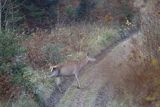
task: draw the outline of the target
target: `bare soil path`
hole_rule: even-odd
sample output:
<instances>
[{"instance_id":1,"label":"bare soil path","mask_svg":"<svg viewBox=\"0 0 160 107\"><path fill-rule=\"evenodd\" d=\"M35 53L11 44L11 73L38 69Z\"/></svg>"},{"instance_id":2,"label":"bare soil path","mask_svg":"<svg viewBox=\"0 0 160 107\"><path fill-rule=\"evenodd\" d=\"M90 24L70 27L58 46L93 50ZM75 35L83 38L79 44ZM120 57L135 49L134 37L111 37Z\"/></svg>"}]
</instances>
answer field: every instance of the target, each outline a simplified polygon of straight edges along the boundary
<instances>
[{"instance_id":1,"label":"bare soil path","mask_svg":"<svg viewBox=\"0 0 160 107\"><path fill-rule=\"evenodd\" d=\"M118 87L123 84L123 79L129 72L129 68L126 63L126 60L131 52L131 50L133 46L131 42L131 39L136 36L132 36L132 37L124 41L112 49L111 49L109 53L104 54L105 57L99 57L99 60L95 63L94 64L90 64L86 69L82 71L84 75L80 75L80 81L82 86L81 90L74 87L78 84L76 82L72 82L74 83L66 90L64 91L67 91L60 96L62 97L60 100L58 104L56 104L56 107L121 107L120 105L118 106L113 106L110 101L116 98L116 91L117 91L121 90ZM48 107L53 107L54 105L50 106ZM56 98L54 95L52 96ZM53 101L52 99L51 102Z\"/></svg>"}]
</instances>

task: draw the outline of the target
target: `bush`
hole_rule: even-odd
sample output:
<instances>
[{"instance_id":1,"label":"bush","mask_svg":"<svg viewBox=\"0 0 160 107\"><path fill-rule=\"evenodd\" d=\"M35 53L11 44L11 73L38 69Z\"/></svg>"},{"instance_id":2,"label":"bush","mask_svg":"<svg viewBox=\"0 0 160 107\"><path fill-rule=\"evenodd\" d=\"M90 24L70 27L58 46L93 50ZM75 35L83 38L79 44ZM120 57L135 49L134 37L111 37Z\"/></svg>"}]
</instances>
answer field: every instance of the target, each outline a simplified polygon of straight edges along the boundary
<instances>
[{"instance_id":1,"label":"bush","mask_svg":"<svg viewBox=\"0 0 160 107\"><path fill-rule=\"evenodd\" d=\"M3 92L3 94L1 93L0 97L8 99L13 93L15 93L12 97L15 95L17 95L17 92L15 91L20 91L20 89L22 89L23 86L26 90L29 90L32 86L32 84L26 79L30 76L29 74L25 76L23 76L29 72L24 68L26 67L24 63L22 58L24 57L23 54L25 51L25 49L24 48L20 46L20 42L22 38L21 37L14 34L15 33L5 32L1 32L0 35L0 77L1 81L0 82L2 87L0 88L0 92ZM17 87L19 90L16 90Z\"/></svg>"},{"instance_id":2,"label":"bush","mask_svg":"<svg viewBox=\"0 0 160 107\"><path fill-rule=\"evenodd\" d=\"M20 38L17 36L14 35L16 34L6 32L4 33L0 33L0 74L6 74L13 75L18 73L23 72L24 65L21 61L21 56L24 51L24 47L23 49L20 45L20 41L19 43Z\"/></svg>"}]
</instances>

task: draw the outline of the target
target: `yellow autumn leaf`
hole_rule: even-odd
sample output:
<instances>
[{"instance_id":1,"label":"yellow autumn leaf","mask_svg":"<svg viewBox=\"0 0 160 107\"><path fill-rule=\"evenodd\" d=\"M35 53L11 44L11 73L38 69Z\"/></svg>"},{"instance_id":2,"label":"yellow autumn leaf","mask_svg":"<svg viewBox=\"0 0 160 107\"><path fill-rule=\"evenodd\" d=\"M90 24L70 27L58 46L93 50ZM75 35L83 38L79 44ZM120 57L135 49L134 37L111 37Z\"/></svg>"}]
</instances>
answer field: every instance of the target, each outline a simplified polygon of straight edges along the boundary
<instances>
[{"instance_id":1,"label":"yellow autumn leaf","mask_svg":"<svg viewBox=\"0 0 160 107\"><path fill-rule=\"evenodd\" d=\"M151 64L154 65L158 65L158 60L156 58L152 58L151 60Z\"/></svg>"},{"instance_id":2,"label":"yellow autumn leaf","mask_svg":"<svg viewBox=\"0 0 160 107\"><path fill-rule=\"evenodd\" d=\"M157 98L154 96L148 96L144 99L147 101L153 101Z\"/></svg>"}]
</instances>

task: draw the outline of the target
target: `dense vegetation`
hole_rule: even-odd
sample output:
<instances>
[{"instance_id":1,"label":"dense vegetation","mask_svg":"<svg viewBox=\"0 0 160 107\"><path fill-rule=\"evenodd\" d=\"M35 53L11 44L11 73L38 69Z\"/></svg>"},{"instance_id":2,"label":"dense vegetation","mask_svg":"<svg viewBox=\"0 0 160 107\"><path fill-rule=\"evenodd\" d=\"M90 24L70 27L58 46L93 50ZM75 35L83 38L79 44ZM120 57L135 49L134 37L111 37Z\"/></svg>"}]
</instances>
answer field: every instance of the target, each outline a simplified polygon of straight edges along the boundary
<instances>
[{"instance_id":1,"label":"dense vegetation","mask_svg":"<svg viewBox=\"0 0 160 107\"><path fill-rule=\"evenodd\" d=\"M51 93L54 90L52 84L55 80L50 80L45 77L48 75L48 63L56 64L71 59L77 60L84 56L85 53L90 52L92 57L98 55L101 51L118 41L127 37L131 32L141 30L143 37L143 51L145 54L145 60L142 62L144 66L140 68L142 72L147 65L148 72L154 70L155 74L152 73L143 75L143 71L141 75L146 77L149 75L157 79L149 79L144 85L152 81L151 86L159 89L159 86L155 87L155 83L159 85L159 80L156 74L159 75L158 71L160 62L160 42L159 31L160 25L159 16L159 4L158 0L154 0L153 2L148 1L144 2L143 6L139 6L139 0L134 1L132 0L1 0L0 3L0 101L2 106L8 106L12 105L21 107L22 105L38 107L39 105L44 107L45 100ZM158 89L153 89L153 91L147 96L141 99L149 102L154 101L159 105L157 93L159 93Z\"/></svg>"},{"instance_id":2,"label":"dense vegetation","mask_svg":"<svg viewBox=\"0 0 160 107\"><path fill-rule=\"evenodd\" d=\"M17 30L17 27L24 31L28 30L31 32L34 30L32 29L38 27L43 29L52 27L57 23L66 23L83 21L85 20L93 22L94 21L102 21L108 23L112 20L112 21L116 21L116 23L125 23L125 18L127 18L130 22L134 20L134 15L137 14L137 9L134 8L133 5L134 2L130 0L123 0L119 1L115 0L112 1L108 0L92 0L94 1L86 0L13 0L9 1L5 0L2 0L1 3L1 29L8 29Z\"/></svg>"}]
</instances>

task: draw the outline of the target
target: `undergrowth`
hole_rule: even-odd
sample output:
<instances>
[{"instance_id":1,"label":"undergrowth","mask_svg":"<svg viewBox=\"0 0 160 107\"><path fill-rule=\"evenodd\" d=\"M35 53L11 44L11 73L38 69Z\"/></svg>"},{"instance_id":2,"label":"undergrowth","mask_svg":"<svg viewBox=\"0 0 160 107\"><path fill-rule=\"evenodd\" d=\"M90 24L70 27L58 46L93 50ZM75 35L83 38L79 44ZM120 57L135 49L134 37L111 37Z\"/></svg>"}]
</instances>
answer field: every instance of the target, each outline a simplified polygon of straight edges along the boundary
<instances>
[{"instance_id":1,"label":"undergrowth","mask_svg":"<svg viewBox=\"0 0 160 107\"><path fill-rule=\"evenodd\" d=\"M70 26L58 25L57 26L57 27L53 29L52 33L48 35L44 32L39 31L35 33L34 33L32 38L25 41L23 45L27 47L27 58L29 62L30 65L35 68L41 68L46 67L48 63L51 63L56 64L60 62L62 62L67 59L69 60L72 59L77 59L77 55L78 57L80 53L86 53L88 52L93 56L100 52L108 45L118 40L119 40L120 36L119 36L117 31L107 27L108 26L95 24L85 24L81 23L83 24L74 24Z\"/></svg>"},{"instance_id":2,"label":"undergrowth","mask_svg":"<svg viewBox=\"0 0 160 107\"><path fill-rule=\"evenodd\" d=\"M144 36L141 35L141 36L135 39L132 39L133 48L132 46L131 51L131 52L128 57L123 63L128 65L127 66L129 67L128 72L124 77L120 80L121 82L115 86L115 89L114 93L116 97L115 98L117 99L111 99L110 102L112 106L110 107L126 107L130 106L135 107L159 107L160 105L159 99L160 91L160 77L159 79L160 73L160 65L157 60L158 59L154 59L150 60L150 59L144 50L144 46L145 47L142 40Z\"/></svg>"}]
</instances>

